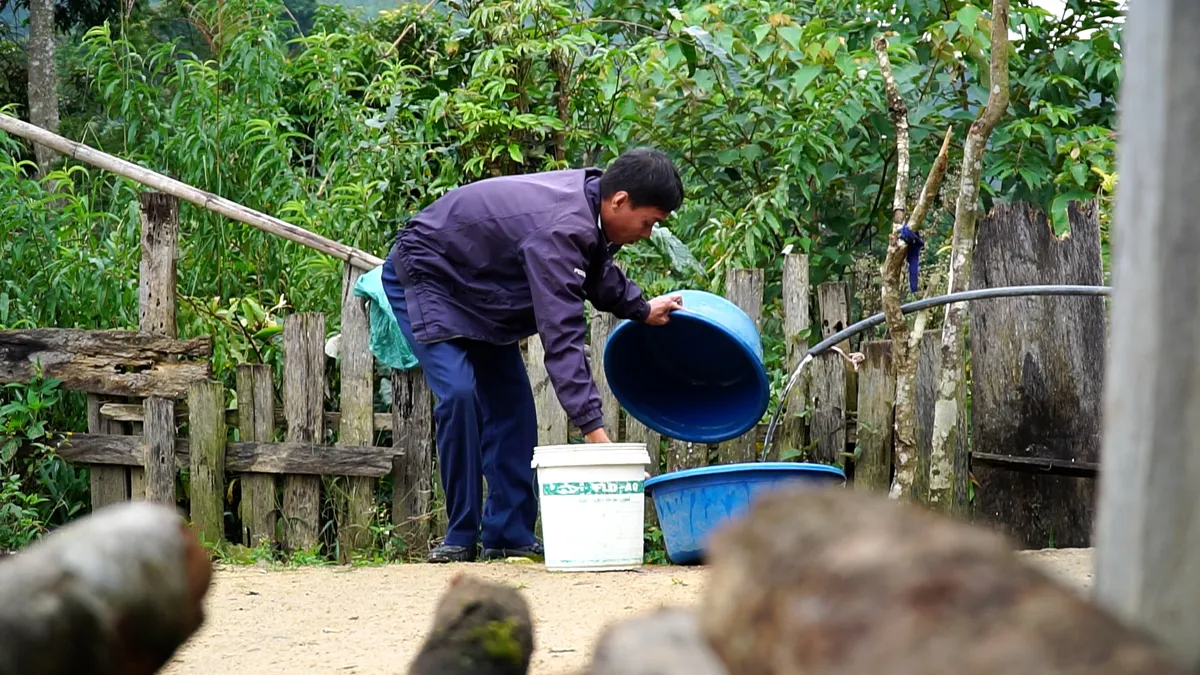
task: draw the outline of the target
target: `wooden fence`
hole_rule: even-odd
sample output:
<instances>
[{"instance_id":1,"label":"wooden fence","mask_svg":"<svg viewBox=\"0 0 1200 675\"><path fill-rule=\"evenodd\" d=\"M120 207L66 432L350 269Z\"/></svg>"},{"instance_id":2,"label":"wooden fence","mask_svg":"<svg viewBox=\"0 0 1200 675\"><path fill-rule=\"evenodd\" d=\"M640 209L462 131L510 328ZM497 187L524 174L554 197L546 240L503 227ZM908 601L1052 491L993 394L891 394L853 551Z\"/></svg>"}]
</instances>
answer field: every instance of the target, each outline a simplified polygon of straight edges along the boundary
<instances>
[{"instance_id":1,"label":"wooden fence","mask_svg":"<svg viewBox=\"0 0 1200 675\"><path fill-rule=\"evenodd\" d=\"M391 521L411 548L419 552L444 529L444 517L434 506L439 485L435 465L433 400L419 369L391 372L391 412L375 412L374 358L368 350L369 324L364 301L351 291L362 270L347 262L342 283L341 337L339 349L340 391L327 397L326 317L320 313L296 312L284 318L282 383L274 382L270 365L244 364L236 368L236 409L225 409L229 392L211 378L209 339L177 340L175 267L179 210L175 197L151 191L141 196L142 246L139 331L84 331L57 329L0 332L0 382L29 380L35 359L68 389L88 392L88 433L69 435L57 450L65 459L90 466L92 506L141 497L185 505L195 526L208 541L227 540L253 546L265 540L292 552L335 540L343 559L370 546L378 479L392 477ZM895 384L888 341L867 339L838 346L866 355L857 370L837 352L817 357L802 385L794 391L774 449L812 461L845 464L856 487L886 491L892 475L891 441ZM652 473L756 459L764 425L738 439L707 447L660 437L623 413L604 381L600 352L616 321L610 314L591 312L590 361L604 400L605 423L613 440L645 442L653 457ZM792 253L784 257L782 311L789 371L806 352L810 330L825 338L850 324L850 290L845 282L829 282L810 289L807 256ZM566 443L573 434L542 364L543 350L536 335L525 342L526 362L538 411L539 444ZM922 343L917 397L921 460L927 466L940 335L929 332ZM763 270L734 269L727 276L725 294L761 325L764 287ZM992 465L1054 473L1061 460L1014 452L989 456ZM178 470L187 471L187 495L176 494ZM1045 220L1029 216L1015 227L1044 227ZM1096 217L1072 213L1081 228ZM988 220L980 227L981 241L989 237ZM846 463L846 453L857 450L857 460ZM227 523L235 523L240 531L226 532ZM335 411L326 398L339 400Z\"/></svg>"}]
</instances>

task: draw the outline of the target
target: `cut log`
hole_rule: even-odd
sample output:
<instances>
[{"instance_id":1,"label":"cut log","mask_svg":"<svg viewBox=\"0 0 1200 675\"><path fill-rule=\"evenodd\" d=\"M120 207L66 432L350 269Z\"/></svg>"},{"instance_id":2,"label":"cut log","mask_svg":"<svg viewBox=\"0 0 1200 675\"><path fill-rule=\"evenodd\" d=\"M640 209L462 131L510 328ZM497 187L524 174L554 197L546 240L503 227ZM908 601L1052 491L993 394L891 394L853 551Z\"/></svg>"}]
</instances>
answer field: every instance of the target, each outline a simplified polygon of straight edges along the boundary
<instances>
[{"instance_id":1,"label":"cut log","mask_svg":"<svg viewBox=\"0 0 1200 675\"><path fill-rule=\"evenodd\" d=\"M139 331L40 328L29 330L0 330L0 383L25 382L33 378L37 364L41 363L43 376L60 380L62 389L106 395L145 397L153 395L169 398L183 398L190 383L210 378L211 339L207 337L178 340Z\"/></svg>"},{"instance_id":2,"label":"cut log","mask_svg":"<svg viewBox=\"0 0 1200 675\"><path fill-rule=\"evenodd\" d=\"M160 670L205 620L203 600L211 584L212 567L204 550L174 508L158 503L138 500L102 508L54 531L17 555L0 560L0 673L7 675L63 675L83 673L94 675L149 675Z\"/></svg>"}]
</instances>

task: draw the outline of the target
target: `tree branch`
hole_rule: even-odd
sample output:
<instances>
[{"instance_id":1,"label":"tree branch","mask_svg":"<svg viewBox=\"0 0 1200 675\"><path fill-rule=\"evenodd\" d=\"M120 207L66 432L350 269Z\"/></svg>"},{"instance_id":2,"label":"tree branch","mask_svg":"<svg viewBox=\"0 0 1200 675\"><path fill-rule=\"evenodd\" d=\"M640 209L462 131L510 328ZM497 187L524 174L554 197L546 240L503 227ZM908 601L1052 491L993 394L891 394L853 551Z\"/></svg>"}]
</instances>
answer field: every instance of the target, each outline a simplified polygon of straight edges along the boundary
<instances>
[{"instance_id":1,"label":"tree branch","mask_svg":"<svg viewBox=\"0 0 1200 675\"><path fill-rule=\"evenodd\" d=\"M982 173L982 161L988 138L1009 104L1008 27L1009 0L992 0L990 76L991 88L986 106L980 117L972 124L965 143L951 251L949 293L966 290L975 241L979 185ZM959 450L960 419L964 417L959 409L964 376L962 329L966 312L966 303L955 303L947 307L942 329L941 362L935 407L929 481L929 503L937 509L951 513L965 511L966 497L956 486L961 486L960 476L955 476L955 467L964 463L954 461Z\"/></svg>"}]
</instances>

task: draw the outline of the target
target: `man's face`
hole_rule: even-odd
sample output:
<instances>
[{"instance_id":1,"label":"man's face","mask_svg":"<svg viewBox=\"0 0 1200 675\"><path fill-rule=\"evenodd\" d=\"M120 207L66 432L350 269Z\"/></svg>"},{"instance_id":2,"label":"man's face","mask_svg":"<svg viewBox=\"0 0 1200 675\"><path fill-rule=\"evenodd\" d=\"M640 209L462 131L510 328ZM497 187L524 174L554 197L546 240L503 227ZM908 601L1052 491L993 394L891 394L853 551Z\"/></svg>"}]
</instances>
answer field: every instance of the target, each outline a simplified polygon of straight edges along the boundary
<instances>
[{"instance_id":1,"label":"man's face","mask_svg":"<svg viewBox=\"0 0 1200 675\"><path fill-rule=\"evenodd\" d=\"M654 206L645 206L633 207L627 192L619 191L601 203L601 220L604 234L612 243L622 245L631 244L649 237L655 224L666 219L670 214Z\"/></svg>"}]
</instances>

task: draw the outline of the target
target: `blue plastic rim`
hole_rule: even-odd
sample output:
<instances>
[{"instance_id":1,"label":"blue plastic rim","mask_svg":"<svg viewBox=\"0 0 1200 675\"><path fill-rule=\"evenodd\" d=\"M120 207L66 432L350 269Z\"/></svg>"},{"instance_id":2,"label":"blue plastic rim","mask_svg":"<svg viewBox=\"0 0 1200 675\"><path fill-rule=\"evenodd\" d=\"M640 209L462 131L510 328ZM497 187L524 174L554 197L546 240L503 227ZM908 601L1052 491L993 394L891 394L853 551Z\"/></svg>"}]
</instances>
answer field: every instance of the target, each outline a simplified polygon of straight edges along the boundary
<instances>
[{"instance_id":1,"label":"blue plastic rim","mask_svg":"<svg viewBox=\"0 0 1200 675\"><path fill-rule=\"evenodd\" d=\"M708 537L718 527L745 514L757 496L776 489L823 488L846 483L845 473L837 467L822 464L786 462L751 462L735 464L704 467L673 472L651 478L645 482L646 493L653 501L662 532L667 555L671 562L678 565L700 564L704 560Z\"/></svg>"},{"instance_id":2,"label":"blue plastic rim","mask_svg":"<svg viewBox=\"0 0 1200 675\"><path fill-rule=\"evenodd\" d=\"M604 347L604 372L615 397L625 410L648 428L675 439L697 443L717 443L740 436L756 426L769 405L770 382L764 366L760 335L752 319L732 302L704 291L686 290L673 292L683 298L683 309L672 312L670 320L665 326L653 326L626 320L619 324Z\"/></svg>"}]
</instances>

